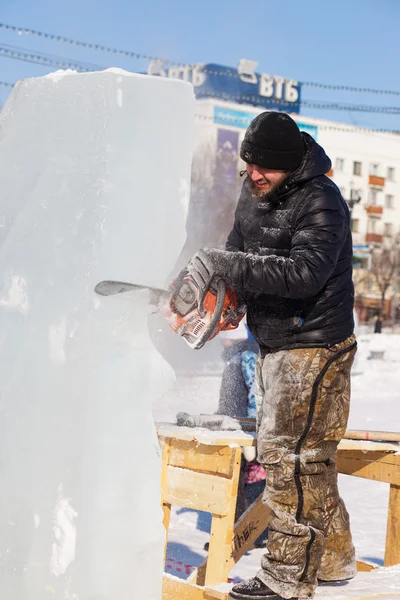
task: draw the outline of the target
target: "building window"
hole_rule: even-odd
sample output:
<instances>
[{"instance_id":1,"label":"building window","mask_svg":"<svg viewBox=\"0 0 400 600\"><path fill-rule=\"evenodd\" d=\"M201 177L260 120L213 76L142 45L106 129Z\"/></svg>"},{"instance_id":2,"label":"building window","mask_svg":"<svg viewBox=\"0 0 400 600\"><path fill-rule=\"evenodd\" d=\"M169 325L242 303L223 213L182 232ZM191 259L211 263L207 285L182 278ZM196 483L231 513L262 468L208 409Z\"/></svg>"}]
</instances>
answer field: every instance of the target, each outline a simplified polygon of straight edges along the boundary
<instances>
[{"instance_id":1,"label":"building window","mask_svg":"<svg viewBox=\"0 0 400 600\"><path fill-rule=\"evenodd\" d=\"M353 173L354 175L358 175L360 176L362 172L362 163L357 161L354 161L353 164Z\"/></svg>"},{"instance_id":2,"label":"building window","mask_svg":"<svg viewBox=\"0 0 400 600\"><path fill-rule=\"evenodd\" d=\"M358 189L351 189L350 192L350 199L353 200L357 200L362 198L362 190Z\"/></svg>"},{"instance_id":3,"label":"building window","mask_svg":"<svg viewBox=\"0 0 400 600\"><path fill-rule=\"evenodd\" d=\"M378 190L372 189L370 190L369 191L369 200L368 204L371 206L373 206L377 205L378 197Z\"/></svg>"},{"instance_id":4,"label":"building window","mask_svg":"<svg viewBox=\"0 0 400 600\"><path fill-rule=\"evenodd\" d=\"M371 163L369 167L369 174L375 176L379 176L379 164L374 163L376 164Z\"/></svg>"},{"instance_id":5,"label":"building window","mask_svg":"<svg viewBox=\"0 0 400 600\"><path fill-rule=\"evenodd\" d=\"M373 290L374 284L372 277L367 277L365 281L365 290L366 292L370 292Z\"/></svg>"},{"instance_id":6,"label":"building window","mask_svg":"<svg viewBox=\"0 0 400 600\"><path fill-rule=\"evenodd\" d=\"M336 171L341 172L345 171L344 170L344 166L345 162L343 158L336 158L335 167Z\"/></svg>"},{"instance_id":7,"label":"building window","mask_svg":"<svg viewBox=\"0 0 400 600\"><path fill-rule=\"evenodd\" d=\"M375 234L377 231L377 220L373 218L370 218L368 221L368 233Z\"/></svg>"},{"instance_id":8,"label":"building window","mask_svg":"<svg viewBox=\"0 0 400 600\"><path fill-rule=\"evenodd\" d=\"M352 232L355 233L359 233L359 229L360 221L359 219L352 219Z\"/></svg>"},{"instance_id":9,"label":"building window","mask_svg":"<svg viewBox=\"0 0 400 600\"><path fill-rule=\"evenodd\" d=\"M384 235L390 237L393 235L393 224L391 223L385 223L384 226Z\"/></svg>"},{"instance_id":10,"label":"building window","mask_svg":"<svg viewBox=\"0 0 400 600\"><path fill-rule=\"evenodd\" d=\"M385 198L385 208L393 209L395 207L394 204L394 196L392 195L386 195Z\"/></svg>"},{"instance_id":11,"label":"building window","mask_svg":"<svg viewBox=\"0 0 400 600\"><path fill-rule=\"evenodd\" d=\"M395 168L392 167L388 167L387 170L387 180L390 181L395 181Z\"/></svg>"}]
</instances>

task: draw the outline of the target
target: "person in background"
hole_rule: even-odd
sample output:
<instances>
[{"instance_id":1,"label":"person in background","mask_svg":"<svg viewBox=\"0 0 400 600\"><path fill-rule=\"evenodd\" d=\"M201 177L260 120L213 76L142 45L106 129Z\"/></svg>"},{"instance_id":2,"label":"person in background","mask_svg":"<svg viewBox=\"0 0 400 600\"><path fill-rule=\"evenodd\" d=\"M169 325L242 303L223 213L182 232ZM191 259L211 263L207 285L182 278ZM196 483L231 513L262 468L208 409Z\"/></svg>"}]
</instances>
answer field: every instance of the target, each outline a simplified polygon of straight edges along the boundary
<instances>
[{"instance_id":1,"label":"person in background","mask_svg":"<svg viewBox=\"0 0 400 600\"><path fill-rule=\"evenodd\" d=\"M233 417L249 417L256 418L255 379L255 367L259 350L258 344L250 333L243 320L237 330L221 332L220 336L223 346L222 356L225 364L221 382L218 414L223 414ZM248 456L250 460L243 457L241 473L239 481L238 495L235 520L237 521L243 513L264 491L266 475L265 471L256 459L256 452L254 448L254 456ZM255 547L263 547L268 536L267 528L255 542Z\"/></svg>"},{"instance_id":2,"label":"person in background","mask_svg":"<svg viewBox=\"0 0 400 600\"><path fill-rule=\"evenodd\" d=\"M383 321L379 313L375 322L374 331L374 333L379 334L382 332L382 327Z\"/></svg>"}]
</instances>

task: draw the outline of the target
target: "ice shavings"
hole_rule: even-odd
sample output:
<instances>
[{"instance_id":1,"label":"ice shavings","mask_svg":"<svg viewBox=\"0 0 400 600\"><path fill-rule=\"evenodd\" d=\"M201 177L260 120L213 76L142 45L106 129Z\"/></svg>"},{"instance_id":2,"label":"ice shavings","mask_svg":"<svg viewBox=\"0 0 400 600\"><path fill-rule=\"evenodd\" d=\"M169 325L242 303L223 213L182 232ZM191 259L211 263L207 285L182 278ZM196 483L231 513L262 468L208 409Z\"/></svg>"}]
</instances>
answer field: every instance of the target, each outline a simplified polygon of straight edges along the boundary
<instances>
[{"instance_id":1,"label":"ice shavings","mask_svg":"<svg viewBox=\"0 0 400 600\"><path fill-rule=\"evenodd\" d=\"M182 208L183 207L184 211L184 215L185 219L186 219L188 212L190 192L190 187L188 181L185 179L181 178L180 180L179 191L179 197Z\"/></svg>"},{"instance_id":2,"label":"ice shavings","mask_svg":"<svg viewBox=\"0 0 400 600\"><path fill-rule=\"evenodd\" d=\"M76 540L77 532L76 521L78 514L71 504L71 498L64 497L64 492L62 483L60 483L58 490L58 496L54 510L52 527L54 539L51 555L50 564L50 570L53 575L57 577L65 573L69 566L75 559Z\"/></svg>"},{"instance_id":3,"label":"ice shavings","mask_svg":"<svg viewBox=\"0 0 400 600\"><path fill-rule=\"evenodd\" d=\"M27 290L27 283L24 277L13 275L6 288L1 291L0 296L0 307L18 311L19 312L24 315L28 313L29 307L29 302Z\"/></svg>"}]
</instances>

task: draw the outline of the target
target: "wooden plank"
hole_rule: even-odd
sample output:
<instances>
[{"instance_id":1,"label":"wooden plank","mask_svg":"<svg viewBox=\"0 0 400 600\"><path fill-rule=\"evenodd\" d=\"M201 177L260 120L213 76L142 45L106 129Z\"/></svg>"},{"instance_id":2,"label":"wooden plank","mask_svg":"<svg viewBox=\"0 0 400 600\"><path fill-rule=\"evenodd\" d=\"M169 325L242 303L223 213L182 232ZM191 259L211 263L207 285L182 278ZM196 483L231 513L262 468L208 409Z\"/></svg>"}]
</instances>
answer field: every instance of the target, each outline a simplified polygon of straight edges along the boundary
<instances>
[{"instance_id":1,"label":"wooden plank","mask_svg":"<svg viewBox=\"0 0 400 600\"><path fill-rule=\"evenodd\" d=\"M368 462L374 462L379 461L387 464L400 466L400 453L398 453L384 449L372 448L345 448L343 449L339 446L337 454L344 458L354 458L361 459ZM368 442L363 442L363 444L368 444ZM371 444L376 445L373 441ZM354 442L359 444L360 442Z\"/></svg>"},{"instance_id":2,"label":"wooden plank","mask_svg":"<svg viewBox=\"0 0 400 600\"><path fill-rule=\"evenodd\" d=\"M400 442L400 432L394 432L370 430L360 430L348 429L344 435L344 439L353 440L365 440L387 442ZM256 418L251 418L235 417L244 431L255 431L256 425Z\"/></svg>"},{"instance_id":3,"label":"wooden plank","mask_svg":"<svg viewBox=\"0 0 400 600\"><path fill-rule=\"evenodd\" d=\"M382 599L393 600L394 597L400 597L400 592L395 592L391 591L391 592L380 594L382 593L370 595L369 594L360 596L352 596L348 599L350 600L380 600ZM345 600L346 596L343 596L343 600Z\"/></svg>"},{"instance_id":4,"label":"wooden plank","mask_svg":"<svg viewBox=\"0 0 400 600\"><path fill-rule=\"evenodd\" d=\"M397 485L400 485L400 455L383 452L374 452L370 451L364 452L360 450L354 450L347 452L338 450L335 460L337 465L338 471L342 473L356 476Z\"/></svg>"},{"instance_id":5,"label":"wooden plank","mask_svg":"<svg viewBox=\"0 0 400 600\"><path fill-rule=\"evenodd\" d=\"M183 440L172 440L169 461L168 465L208 473L212 473L218 475L232 476L232 459L233 453L231 448L227 446L223 447L213 445L195 444L191 441Z\"/></svg>"},{"instance_id":6,"label":"wooden plank","mask_svg":"<svg viewBox=\"0 0 400 600\"><path fill-rule=\"evenodd\" d=\"M371 430L360 430L348 429L345 433L343 439L352 440L362 440L386 442L400 442L400 432L394 432ZM256 418L251 418L235 417L242 427L243 431L255 431L256 425Z\"/></svg>"},{"instance_id":7,"label":"wooden plank","mask_svg":"<svg viewBox=\"0 0 400 600\"><path fill-rule=\"evenodd\" d=\"M170 437L176 439L189 441L193 441L207 445L213 445L228 446L234 442L243 447L256 445L255 437L255 433L246 431L246 427L254 430L255 419L238 419L243 426L243 430L231 431L213 431L203 428L197 428L183 427L168 423L161 423L157 424L157 430L160 438ZM400 451L400 432L390 432L359 430L347 430L339 446L343 448L346 442L357 441L368 444L376 440L376 445L380 443L382 448L385 443L390 442L394 442L387 448L394 451Z\"/></svg>"},{"instance_id":8,"label":"wooden plank","mask_svg":"<svg viewBox=\"0 0 400 600\"><path fill-rule=\"evenodd\" d=\"M391 484L390 488L387 526L384 562L384 567L400 564L400 486Z\"/></svg>"},{"instance_id":9,"label":"wooden plank","mask_svg":"<svg viewBox=\"0 0 400 600\"><path fill-rule=\"evenodd\" d=\"M161 483L162 506L163 512L163 524L165 528L166 536L165 535L164 557L164 561L165 561L167 550L169 528L171 512L171 504L167 503L163 501L164 490L166 489L167 481L166 482L167 475L167 471L170 454L171 444L171 438L166 438L163 445L162 452L162 460Z\"/></svg>"},{"instance_id":10,"label":"wooden plank","mask_svg":"<svg viewBox=\"0 0 400 600\"><path fill-rule=\"evenodd\" d=\"M172 437L183 439L187 439L187 433L191 431L193 436L201 435L201 432L206 433L208 440L204 443L216 443L210 442L210 438L223 436L224 440L232 434L236 437L239 432L221 431L213 432L204 428L193 428L183 427L170 423L158 423L157 427L161 435L165 436L168 430L174 430ZM344 434L343 439L352 440L363 440L387 442L400 442L400 432L394 432L370 430L360 430L348 429ZM251 432L255 431L256 423L256 418L251 418L235 417L242 427L242 433ZM181 433L183 437L180 438Z\"/></svg>"},{"instance_id":11,"label":"wooden plank","mask_svg":"<svg viewBox=\"0 0 400 600\"><path fill-rule=\"evenodd\" d=\"M233 476L231 482L230 499L228 511L225 516L219 516L213 515L211 527L207 569L205 575L205 586L217 585L222 582L227 582L230 568L229 563L232 549L233 533L236 508L238 484L240 475L241 457L242 452L240 447L234 450L234 461Z\"/></svg>"},{"instance_id":12,"label":"wooden plank","mask_svg":"<svg viewBox=\"0 0 400 600\"><path fill-rule=\"evenodd\" d=\"M222 516L227 515L231 500L231 480L224 477L168 466L165 488L163 492L163 502L203 511Z\"/></svg>"},{"instance_id":13,"label":"wooden plank","mask_svg":"<svg viewBox=\"0 0 400 600\"><path fill-rule=\"evenodd\" d=\"M184 427L171 424L163 424L159 423L157 426L157 431L160 438L170 437L176 439L191 441L206 445L225 446L230 446L235 443L242 447L256 445L255 437L255 433L248 433L242 430L234 431L213 431L203 428L196 428Z\"/></svg>"},{"instance_id":14,"label":"wooden plank","mask_svg":"<svg viewBox=\"0 0 400 600\"><path fill-rule=\"evenodd\" d=\"M398 444L390 442L368 441L346 439L342 439L339 444L338 448L340 451L345 450L352 451L350 450L370 451L374 452L379 451L389 452L393 453L397 453L400 451L400 447Z\"/></svg>"},{"instance_id":15,"label":"wooden plank","mask_svg":"<svg viewBox=\"0 0 400 600\"><path fill-rule=\"evenodd\" d=\"M230 568L230 558L232 546L234 522L236 507L238 483L239 483L241 458L241 449L237 447L234 451L234 465L231 489L231 500L228 513L223 517L213 515L210 536L209 550L207 559L189 576L188 581L197 583L199 585L215 585L227 581Z\"/></svg>"},{"instance_id":16,"label":"wooden plank","mask_svg":"<svg viewBox=\"0 0 400 600\"><path fill-rule=\"evenodd\" d=\"M357 560L356 563L357 571L360 572L369 572L379 568L379 565L376 565L372 563Z\"/></svg>"},{"instance_id":17,"label":"wooden plank","mask_svg":"<svg viewBox=\"0 0 400 600\"><path fill-rule=\"evenodd\" d=\"M229 571L249 549L253 547L254 543L268 525L270 510L262 501L262 493L258 498L247 510L235 524L233 544L230 558Z\"/></svg>"},{"instance_id":18,"label":"wooden plank","mask_svg":"<svg viewBox=\"0 0 400 600\"><path fill-rule=\"evenodd\" d=\"M347 430L344 437L347 439L360 440L372 440L388 442L400 442L400 432L375 431L361 430Z\"/></svg>"},{"instance_id":19,"label":"wooden plank","mask_svg":"<svg viewBox=\"0 0 400 600\"><path fill-rule=\"evenodd\" d=\"M213 515L211 527L207 566L206 570L200 570L197 583L201 585L218 585L219 583L226 582L228 578L229 568L229 556L231 551L233 535L234 521L234 512L230 511L232 516L229 520L228 515L223 517ZM233 502L234 508L237 502ZM204 573L204 583L202 582L203 578Z\"/></svg>"},{"instance_id":20,"label":"wooden plank","mask_svg":"<svg viewBox=\"0 0 400 600\"><path fill-rule=\"evenodd\" d=\"M162 600L226 600L228 596L226 593L211 589L197 586L186 581L175 578L165 574L163 578Z\"/></svg>"},{"instance_id":21,"label":"wooden plank","mask_svg":"<svg viewBox=\"0 0 400 600\"><path fill-rule=\"evenodd\" d=\"M205 588L205 592L204 599L207 600L228 600L228 593L223 592L216 590L208 588Z\"/></svg>"},{"instance_id":22,"label":"wooden plank","mask_svg":"<svg viewBox=\"0 0 400 600\"><path fill-rule=\"evenodd\" d=\"M204 589L200 587L188 584L186 581L164 575L163 579L162 596L162 600L183 600L204 600Z\"/></svg>"},{"instance_id":23,"label":"wooden plank","mask_svg":"<svg viewBox=\"0 0 400 600\"><path fill-rule=\"evenodd\" d=\"M267 526L270 510L266 507L262 501L262 493L257 500L252 504L236 523L234 527L234 536L231 551L226 569L228 573L235 565L242 556L253 546L255 541ZM208 564L208 558L206 558L196 570L190 575L189 580L194 581L204 581L206 571Z\"/></svg>"},{"instance_id":24,"label":"wooden plank","mask_svg":"<svg viewBox=\"0 0 400 600\"><path fill-rule=\"evenodd\" d=\"M167 552L168 538L169 528L171 513L171 504L166 504L166 503L162 505L163 511L163 524L166 532L164 550L164 560L165 562Z\"/></svg>"}]
</instances>

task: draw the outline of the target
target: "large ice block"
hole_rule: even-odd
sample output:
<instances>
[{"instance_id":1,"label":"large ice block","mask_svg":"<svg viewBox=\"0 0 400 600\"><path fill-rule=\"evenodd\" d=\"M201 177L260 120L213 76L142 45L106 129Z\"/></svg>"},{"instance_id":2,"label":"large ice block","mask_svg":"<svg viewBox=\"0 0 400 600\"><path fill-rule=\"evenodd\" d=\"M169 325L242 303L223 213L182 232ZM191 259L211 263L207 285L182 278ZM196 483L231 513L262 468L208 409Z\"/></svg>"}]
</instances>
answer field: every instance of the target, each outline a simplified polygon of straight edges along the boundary
<instances>
[{"instance_id":1,"label":"large ice block","mask_svg":"<svg viewBox=\"0 0 400 600\"><path fill-rule=\"evenodd\" d=\"M90 74L62 73L18 82L0 116L0 345L0 597L9 600L160 600L164 538L160 500L160 453L151 412L151 401L163 394L172 379L171 370L152 345L147 331L148 297L146 292L109 298L96 297L92 289L99 280L110 278L164 287L185 239L185 222L188 199L195 102L191 85L180 81L137 75L114 69Z\"/></svg>"}]
</instances>

